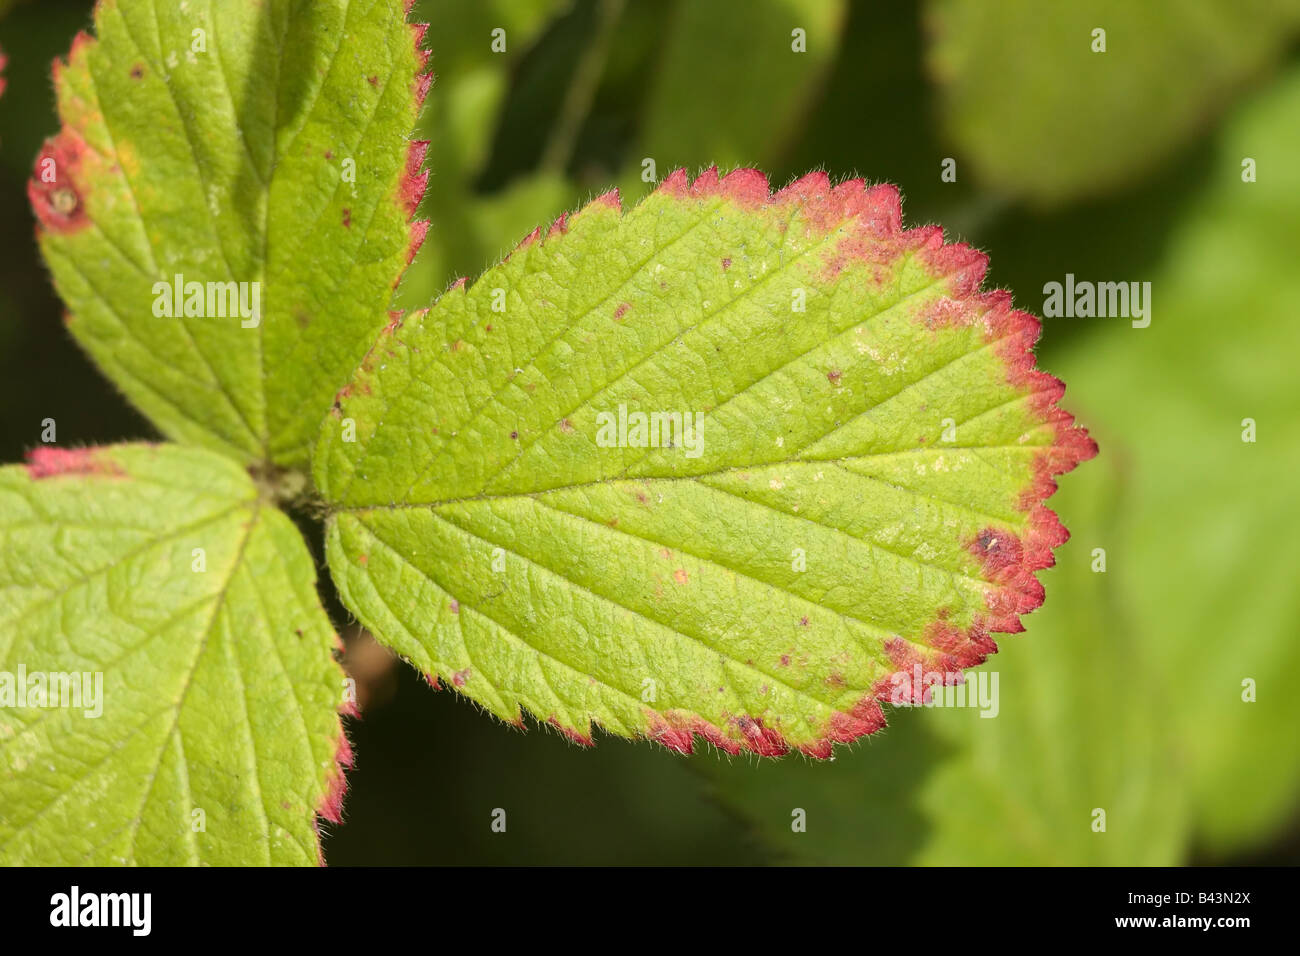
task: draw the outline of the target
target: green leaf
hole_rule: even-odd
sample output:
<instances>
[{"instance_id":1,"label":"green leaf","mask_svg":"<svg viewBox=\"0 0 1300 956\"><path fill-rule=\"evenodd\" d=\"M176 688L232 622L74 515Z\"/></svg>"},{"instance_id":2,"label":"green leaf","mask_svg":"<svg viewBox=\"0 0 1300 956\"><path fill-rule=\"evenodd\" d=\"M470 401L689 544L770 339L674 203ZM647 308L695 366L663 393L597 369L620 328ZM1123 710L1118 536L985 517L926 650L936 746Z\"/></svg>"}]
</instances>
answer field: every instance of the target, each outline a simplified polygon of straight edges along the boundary
<instances>
[{"instance_id":1,"label":"green leaf","mask_svg":"<svg viewBox=\"0 0 1300 956\"><path fill-rule=\"evenodd\" d=\"M986 183L1012 194L1047 203L1102 193L1150 171L1186 142L1244 86L1267 72L1286 50L1300 25L1299 0L1145 0L1096 0L1050 5L1033 0L1009 0L991 5L980 0L931 0L929 12L934 38L928 61L942 88L942 119L960 151ZM1105 52L1093 52L1096 29L1105 30Z\"/></svg>"},{"instance_id":2,"label":"green leaf","mask_svg":"<svg viewBox=\"0 0 1300 956\"><path fill-rule=\"evenodd\" d=\"M69 328L118 386L170 437L224 451L240 459L304 466L320 418L385 321L388 301L424 229L409 224L426 177L418 174L424 144L394 149L412 130L428 78L399 0L381 0L379 8L340 0L199 3L186 7L148 0L105 0L95 7L96 40L81 33L54 74L63 128L40 155L28 190L40 224L40 245L70 314ZM161 315L177 275L205 292L194 302L203 317ZM244 283L239 308L233 308L225 283Z\"/></svg>"},{"instance_id":3,"label":"green leaf","mask_svg":"<svg viewBox=\"0 0 1300 956\"><path fill-rule=\"evenodd\" d=\"M522 707L585 741L593 721L620 735L645 735L684 752L697 732L724 749L779 753L793 746L817 755L881 726L894 675L918 662L950 671L977 663L995 648L989 632L1020 630L1019 617L1043 599L1033 572L1049 565L1065 531L1042 503L1060 474L1096 450L1056 403L1064 387L1032 366L1038 321L1012 309L1006 293L978 293L986 257L964 246L944 246L938 227L902 231L897 191L810 174L773 197L761 173L709 171L690 185L681 170L624 216L613 193L532 236L473 286L453 288L429 311L389 325L325 422L313 464L317 484L330 509L326 550L344 602L377 637L504 719L520 722ZM703 423L646 446L609 432L621 409Z\"/></svg>"},{"instance_id":4,"label":"green leaf","mask_svg":"<svg viewBox=\"0 0 1300 956\"><path fill-rule=\"evenodd\" d=\"M258 489L238 465L212 452L168 446L129 445L77 451L41 447L27 465L0 469L0 863L7 865L315 864L319 860L315 814L338 818L343 764L351 759L336 710L342 701L342 672L331 656L337 640L315 594L313 560L289 519L260 500ZM55 705L48 677L44 709L30 692L36 674L91 675L91 694Z\"/></svg>"},{"instance_id":5,"label":"green leaf","mask_svg":"<svg viewBox=\"0 0 1300 956\"><path fill-rule=\"evenodd\" d=\"M658 172L708 163L770 167L778 162L806 123L811 105L838 52L848 5L839 0L752 0L739 16L735 5L724 0L701 0L676 5L655 27L666 35L628 172L620 181L631 196L640 194L643 158L654 158ZM802 31L802 51L795 51L795 30Z\"/></svg>"}]
</instances>

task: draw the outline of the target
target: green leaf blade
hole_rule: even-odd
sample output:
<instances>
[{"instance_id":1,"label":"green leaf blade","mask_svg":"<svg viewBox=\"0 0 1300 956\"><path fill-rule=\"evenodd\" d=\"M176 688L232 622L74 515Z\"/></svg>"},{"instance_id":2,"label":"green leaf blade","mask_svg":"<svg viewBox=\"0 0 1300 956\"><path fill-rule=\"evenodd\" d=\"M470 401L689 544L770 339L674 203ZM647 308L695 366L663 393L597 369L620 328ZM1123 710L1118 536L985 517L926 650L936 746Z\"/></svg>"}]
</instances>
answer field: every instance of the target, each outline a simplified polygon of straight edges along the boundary
<instances>
[{"instance_id":1,"label":"green leaf blade","mask_svg":"<svg viewBox=\"0 0 1300 956\"><path fill-rule=\"evenodd\" d=\"M326 535L330 566L346 603L376 634L430 675L441 675L503 719L521 721L521 707L585 740L593 723L689 751L693 732L726 749L776 754L794 746L817 755L881 726L892 677L918 663L960 671L995 650L989 632L1020 630L1019 616L1043 600L1033 572L1049 565L1065 531L1041 502L1055 487L1050 478L1094 453L1095 446L1055 404L1063 386L1032 367L1038 321L1012 310L1005 293L978 293L986 260L965 246L945 246L938 228L903 231L896 190L810 175L773 196L760 173L741 169L722 179L711 169L690 185L681 171L627 214L608 195L532 237L470 288L455 287L428 312L388 328L327 420L315 458L316 482L333 510ZM680 429L672 446L602 441L601 430L627 409L701 416L697 442Z\"/></svg>"},{"instance_id":2,"label":"green leaf blade","mask_svg":"<svg viewBox=\"0 0 1300 956\"><path fill-rule=\"evenodd\" d=\"M261 503L254 482L227 458L196 449L138 445L76 451L40 449L28 466L0 470L0 763L0 860L9 865L174 865L317 864L316 813L337 819L344 765L352 759L338 717L343 675L331 656L337 640L315 594L313 561L286 516ZM6 698L17 691L19 667L24 674L100 674L99 715L65 704L41 708L30 694Z\"/></svg>"},{"instance_id":3,"label":"green leaf blade","mask_svg":"<svg viewBox=\"0 0 1300 956\"><path fill-rule=\"evenodd\" d=\"M375 142L403 142L413 128L427 83L422 52L397 0L386 0L387 16L370 16L341 0L312 4L238 2L204 5L190 12L150 0L111 0L96 6L96 38L79 34L65 63L56 63L55 78L62 129L40 155L28 191L40 225L40 245L70 312L69 328L118 386L169 436L226 452L242 460L304 466L319 418L383 324L389 300L424 230L410 224L426 178L420 171L424 144L413 144L410 153L372 147ZM190 282L204 290L190 315ZM181 302L165 292L181 275Z\"/></svg>"}]
</instances>

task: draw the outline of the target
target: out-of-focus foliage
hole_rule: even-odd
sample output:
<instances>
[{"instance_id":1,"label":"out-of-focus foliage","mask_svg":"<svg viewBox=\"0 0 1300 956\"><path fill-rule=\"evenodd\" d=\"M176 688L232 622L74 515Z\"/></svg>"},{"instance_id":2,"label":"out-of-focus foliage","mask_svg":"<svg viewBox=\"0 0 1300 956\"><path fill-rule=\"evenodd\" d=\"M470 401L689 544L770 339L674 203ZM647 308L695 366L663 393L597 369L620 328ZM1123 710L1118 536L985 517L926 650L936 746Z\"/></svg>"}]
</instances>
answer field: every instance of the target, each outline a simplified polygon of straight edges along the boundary
<instances>
[{"instance_id":1,"label":"out-of-focus foliage","mask_svg":"<svg viewBox=\"0 0 1300 956\"><path fill-rule=\"evenodd\" d=\"M1223 109L1240 87L1269 69L1300 29L1300 0L1093 0L1050 4L1037 0L929 0L927 23L934 35L928 58L943 95L941 115L953 141L987 184L1012 195L1048 202L1096 195L1150 171Z\"/></svg>"},{"instance_id":2,"label":"out-of-focus foliage","mask_svg":"<svg viewBox=\"0 0 1300 956\"><path fill-rule=\"evenodd\" d=\"M727 0L702 0L678 5L661 20L665 33L657 74L646 101L640 126L635 173L639 176L643 157L653 158L662 176L677 166L695 167L707 162L724 166L747 165L769 169L802 128L825 74L838 51L840 30L845 17L845 0L754 0L742 6Z\"/></svg>"},{"instance_id":3,"label":"out-of-focus foliage","mask_svg":"<svg viewBox=\"0 0 1300 956\"><path fill-rule=\"evenodd\" d=\"M520 235L573 200L573 191L558 176L534 175L495 196L474 195L474 181L486 162L499 112L507 94L512 72L548 23L570 7L568 0L496 0L468 3L457 0L419 0L411 19L429 24L426 41L436 79L416 136L431 142L427 163L432 175L421 210L432 226L400 293L400 303L413 307L425 304L458 275L475 275L502 253L516 233ZM497 45L505 44L501 52L493 51L493 30L504 30Z\"/></svg>"},{"instance_id":4,"label":"out-of-focus foliage","mask_svg":"<svg viewBox=\"0 0 1300 956\"><path fill-rule=\"evenodd\" d=\"M1300 188L1300 70L1294 70L1226 123L1204 193L1193 201L1152 278L1154 317L1150 329L1133 330L1115 322L1060 357L1060 371L1076 387L1076 401L1114 446L1124 489L1113 529L1094 543L1109 547L1113 594L1135 647L1147 648L1154 679L1137 679L1165 701L1156 718L1168 727L1183 786L1190 791L1198 842L1219 853L1267 838L1294 812L1300 775L1300 695L1294 693L1300 658L1295 622L1300 615L1296 577L1300 562L1300 506L1292 477L1300 466L1300 393L1292 364L1300 349L1300 271L1296 270ZM1258 182L1242 182L1243 157L1257 162ZM1243 703L1243 680L1257 684L1257 703ZM1255 421L1256 441L1242 441L1246 418Z\"/></svg>"}]
</instances>

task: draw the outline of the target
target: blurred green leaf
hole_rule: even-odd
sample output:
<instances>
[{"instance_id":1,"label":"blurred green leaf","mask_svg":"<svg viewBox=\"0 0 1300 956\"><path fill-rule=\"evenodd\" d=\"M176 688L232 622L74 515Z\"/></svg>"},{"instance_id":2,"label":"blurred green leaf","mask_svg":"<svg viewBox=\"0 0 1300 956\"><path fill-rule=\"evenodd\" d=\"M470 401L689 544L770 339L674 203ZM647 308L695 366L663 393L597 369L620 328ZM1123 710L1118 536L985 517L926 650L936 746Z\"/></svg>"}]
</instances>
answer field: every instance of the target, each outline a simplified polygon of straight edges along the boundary
<instances>
[{"instance_id":1,"label":"blurred green leaf","mask_svg":"<svg viewBox=\"0 0 1300 956\"><path fill-rule=\"evenodd\" d=\"M696 0L677 4L664 25L669 33L643 122L639 156L653 157L664 176L676 166L745 165L765 168L806 120L811 98L838 50L846 4L841 0L753 0L741 6L729 0ZM803 52L794 51L794 30L803 31Z\"/></svg>"},{"instance_id":2,"label":"blurred green leaf","mask_svg":"<svg viewBox=\"0 0 1300 956\"><path fill-rule=\"evenodd\" d=\"M1125 508L1109 545L1110 571L1123 604L1132 612L1135 638L1152 647L1169 704L1161 719L1173 727L1193 802L1198 843L1220 853L1258 842L1295 810L1300 781L1300 697L1291 685L1300 669L1298 568L1300 564L1300 509L1293 476L1300 470L1300 395L1293 366L1300 344L1296 319L1300 274L1294 264L1300 211L1300 71L1292 70L1284 81L1234 118L1223 135L1210 187L1176 232L1164 264L1153 278L1151 327L1137 331L1121 320L1061 361L1089 421L1102 423L1102 444L1127 457ZM1247 156L1258 163L1258 182L1242 182L1242 162ZM1257 703L1242 702L1243 680L1258 683ZM1246 417L1258 423L1256 443L1241 440Z\"/></svg>"},{"instance_id":3,"label":"blurred green leaf","mask_svg":"<svg viewBox=\"0 0 1300 956\"><path fill-rule=\"evenodd\" d=\"M1293 39L1300 24L1300 0L1085 0L1069 3L1044 3L1039 0L931 0L928 12L933 41L928 61L943 91L942 118L963 159L969 159L980 179L1007 193L1050 203L1101 193L1150 171L1222 109L1243 86L1266 72ZM1105 30L1105 52L1093 52L1095 28Z\"/></svg>"}]
</instances>

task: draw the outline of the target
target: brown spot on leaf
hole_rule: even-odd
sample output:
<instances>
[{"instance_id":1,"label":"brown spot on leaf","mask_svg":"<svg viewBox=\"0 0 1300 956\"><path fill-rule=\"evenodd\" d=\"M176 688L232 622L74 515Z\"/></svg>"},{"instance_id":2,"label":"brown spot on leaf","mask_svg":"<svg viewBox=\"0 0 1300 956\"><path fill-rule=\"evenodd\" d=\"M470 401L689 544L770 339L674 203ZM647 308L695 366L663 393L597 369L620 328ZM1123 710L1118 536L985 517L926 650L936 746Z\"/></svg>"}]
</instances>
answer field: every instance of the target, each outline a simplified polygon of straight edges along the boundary
<instances>
[{"instance_id":1,"label":"brown spot on leaf","mask_svg":"<svg viewBox=\"0 0 1300 956\"><path fill-rule=\"evenodd\" d=\"M622 319L622 318L632 306L626 302L622 302L615 310L612 317L617 321Z\"/></svg>"},{"instance_id":2,"label":"brown spot on leaf","mask_svg":"<svg viewBox=\"0 0 1300 956\"><path fill-rule=\"evenodd\" d=\"M683 585L687 584L689 579L687 572L683 569L679 568L674 571L674 579L678 584Z\"/></svg>"}]
</instances>

